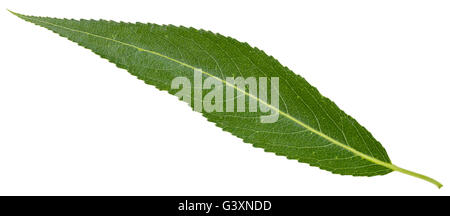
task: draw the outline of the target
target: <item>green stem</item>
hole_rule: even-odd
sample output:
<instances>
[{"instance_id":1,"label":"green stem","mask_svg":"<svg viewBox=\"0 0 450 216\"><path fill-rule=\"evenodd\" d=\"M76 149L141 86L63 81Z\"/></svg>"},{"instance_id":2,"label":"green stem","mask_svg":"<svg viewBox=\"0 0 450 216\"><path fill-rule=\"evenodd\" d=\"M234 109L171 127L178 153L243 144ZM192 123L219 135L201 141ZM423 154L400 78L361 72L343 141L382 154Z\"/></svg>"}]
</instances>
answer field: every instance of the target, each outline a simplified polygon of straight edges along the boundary
<instances>
[{"instance_id":1,"label":"green stem","mask_svg":"<svg viewBox=\"0 0 450 216\"><path fill-rule=\"evenodd\" d=\"M434 179L424 175L408 170L402 168L395 165L391 164L392 165L390 168L395 171L396 171L412 176L429 182L435 185L439 188L441 188L443 185L441 183Z\"/></svg>"}]
</instances>

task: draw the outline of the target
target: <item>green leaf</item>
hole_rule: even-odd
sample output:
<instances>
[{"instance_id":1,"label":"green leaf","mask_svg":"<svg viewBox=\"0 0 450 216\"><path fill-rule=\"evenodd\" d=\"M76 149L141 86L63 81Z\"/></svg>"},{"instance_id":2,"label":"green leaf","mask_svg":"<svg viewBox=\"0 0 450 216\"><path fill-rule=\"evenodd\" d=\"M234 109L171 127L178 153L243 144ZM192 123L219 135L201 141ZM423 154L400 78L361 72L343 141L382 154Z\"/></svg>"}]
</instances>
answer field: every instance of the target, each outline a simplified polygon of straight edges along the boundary
<instances>
[{"instance_id":1,"label":"green leaf","mask_svg":"<svg viewBox=\"0 0 450 216\"><path fill-rule=\"evenodd\" d=\"M173 94L179 95L180 88L172 89L173 82L177 77L182 77L196 87L195 79L201 78L204 83L209 79L212 89L201 89L195 88L181 99L189 103L195 111L200 111L210 121L246 142L270 152L324 169L337 174L359 176L367 176L384 175L394 170L423 179L441 187L439 182L423 175L406 170L392 164L384 148L368 131L355 120L341 110L331 101L322 95L304 79L279 63L276 59L245 43L208 31L191 28L151 24L117 22L101 20L79 20L29 16L13 13L20 18L46 28L90 50L129 72L146 83ZM263 93L253 91L250 86L234 84L227 78L253 77L258 81L259 89L266 89L267 98L263 98ZM245 112L236 111L241 98L245 99ZM262 119L271 115L277 119L264 122ZM205 106L214 104L216 109L207 111ZM254 103L259 104L255 113L250 108ZM261 87L265 77L267 81L267 88ZM228 94L233 96L230 101L222 96ZM199 103L207 101L208 96L211 103ZM233 104L227 109L228 102Z\"/></svg>"}]
</instances>

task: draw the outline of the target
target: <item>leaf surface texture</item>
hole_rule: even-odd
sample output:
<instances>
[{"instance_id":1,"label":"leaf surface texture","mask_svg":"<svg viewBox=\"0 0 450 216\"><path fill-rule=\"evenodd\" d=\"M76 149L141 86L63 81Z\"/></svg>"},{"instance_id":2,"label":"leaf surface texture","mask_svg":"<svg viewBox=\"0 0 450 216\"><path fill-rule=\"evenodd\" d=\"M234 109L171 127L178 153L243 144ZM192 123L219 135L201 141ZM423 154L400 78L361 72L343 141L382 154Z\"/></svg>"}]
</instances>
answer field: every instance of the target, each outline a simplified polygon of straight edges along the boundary
<instances>
[{"instance_id":1,"label":"leaf surface texture","mask_svg":"<svg viewBox=\"0 0 450 216\"><path fill-rule=\"evenodd\" d=\"M171 81L177 77L186 77L190 80L194 80L194 68L202 69L203 80L212 77L226 84L226 77L279 77L279 119L273 123L260 123L260 116L268 114L260 112L201 112L207 119L246 142L270 152L335 173L344 175L363 176L383 175L393 171L390 160L384 148L369 132L354 119L338 108L335 103L320 94L318 90L301 77L282 65L277 60L258 49L229 37L203 30L169 25L118 22L101 20L76 20L29 16L14 13L20 18L46 28L90 50L147 83L174 95L179 89L171 89ZM251 93L245 94L247 105ZM247 88L239 90L249 92Z\"/></svg>"}]
</instances>

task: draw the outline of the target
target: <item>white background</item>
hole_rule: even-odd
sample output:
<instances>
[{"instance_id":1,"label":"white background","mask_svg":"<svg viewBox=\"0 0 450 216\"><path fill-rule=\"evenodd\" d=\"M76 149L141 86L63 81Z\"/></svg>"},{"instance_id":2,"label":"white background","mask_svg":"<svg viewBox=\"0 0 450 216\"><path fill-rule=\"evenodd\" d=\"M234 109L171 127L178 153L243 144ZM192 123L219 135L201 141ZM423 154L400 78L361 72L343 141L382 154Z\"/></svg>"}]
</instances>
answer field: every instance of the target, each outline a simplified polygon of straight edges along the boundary
<instances>
[{"instance_id":1,"label":"white background","mask_svg":"<svg viewBox=\"0 0 450 216\"><path fill-rule=\"evenodd\" d=\"M0 195L450 195L449 91L450 69L450 1L444 1L272 1L119 1L4 1L0 3L1 48L0 81ZM440 191L433 184L399 173L370 178L337 175L254 148L216 127L177 99L146 84L89 51L45 29L26 22L8 13L7 8L24 14L65 18L108 19L120 21L183 25L210 30L247 42L265 51L302 76L367 128L385 147L394 164L431 176L445 185Z\"/></svg>"}]
</instances>

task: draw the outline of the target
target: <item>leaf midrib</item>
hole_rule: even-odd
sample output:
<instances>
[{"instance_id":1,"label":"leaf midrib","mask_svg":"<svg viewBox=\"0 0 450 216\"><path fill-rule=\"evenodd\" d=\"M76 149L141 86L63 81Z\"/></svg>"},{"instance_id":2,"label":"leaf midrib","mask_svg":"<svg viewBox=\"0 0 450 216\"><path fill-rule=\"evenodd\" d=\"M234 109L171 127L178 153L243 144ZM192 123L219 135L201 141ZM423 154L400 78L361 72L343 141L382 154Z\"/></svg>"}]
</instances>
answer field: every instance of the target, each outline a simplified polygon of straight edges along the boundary
<instances>
[{"instance_id":1,"label":"leaf midrib","mask_svg":"<svg viewBox=\"0 0 450 216\"><path fill-rule=\"evenodd\" d=\"M38 22L44 23L53 26L71 31L76 32L110 41L126 46L161 57L169 60L194 70L200 70L204 74L217 80L233 88L254 99L280 114L289 119L308 130L316 134L326 140L362 158L371 162L395 171L397 171L428 181L434 184L438 187L442 187L442 184L435 180L427 176L408 170L402 168L390 163L385 162L361 152L332 138L329 136L315 129L303 122L286 113L258 98L258 97L248 93L232 84L209 73L186 63L155 51L145 49L138 46L114 39L84 31L79 30L60 25L45 21L39 20L29 17L24 16L20 14L7 10L10 12L19 17L25 19L29 19Z\"/></svg>"}]
</instances>

